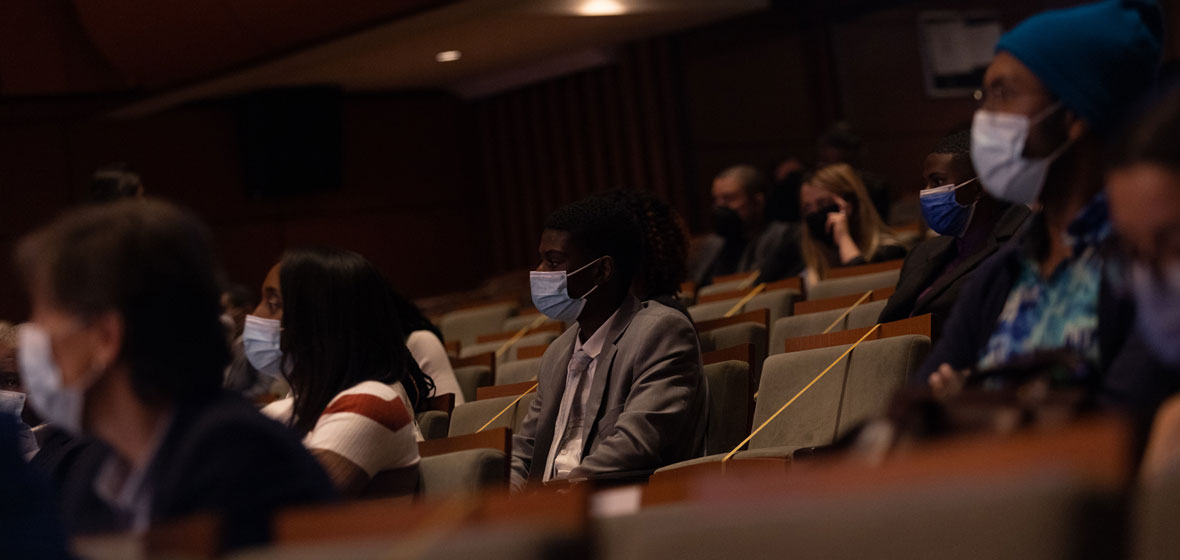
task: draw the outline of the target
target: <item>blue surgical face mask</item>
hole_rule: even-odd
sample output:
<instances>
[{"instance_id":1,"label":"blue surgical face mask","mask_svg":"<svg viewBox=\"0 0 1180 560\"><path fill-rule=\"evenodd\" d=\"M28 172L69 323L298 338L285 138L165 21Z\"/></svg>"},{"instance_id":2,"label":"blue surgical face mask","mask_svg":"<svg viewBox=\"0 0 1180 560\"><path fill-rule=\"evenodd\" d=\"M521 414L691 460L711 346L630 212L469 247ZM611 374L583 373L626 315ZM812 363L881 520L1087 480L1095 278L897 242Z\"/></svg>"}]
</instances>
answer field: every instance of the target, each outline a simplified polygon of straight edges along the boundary
<instances>
[{"instance_id":1,"label":"blue surgical face mask","mask_svg":"<svg viewBox=\"0 0 1180 560\"><path fill-rule=\"evenodd\" d=\"M1174 263L1165 267L1162 279L1157 279L1145 265L1137 263L1131 265L1130 274L1130 287L1136 303L1136 314L1138 330L1143 340L1159 359L1170 366L1180 366L1180 263Z\"/></svg>"},{"instance_id":2,"label":"blue surgical face mask","mask_svg":"<svg viewBox=\"0 0 1180 560\"><path fill-rule=\"evenodd\" d=\"M281 338L281 320L259 318L254 315L246 315L242 336L244 351L247 359L251 365L262 374L275 379L282 378L281 365L282 361Z\"/></svg>"},{"instance_id":3,"label":"blue surgical face mask","mask_svg":"<svg viewBox=\"0 0 1180 560\"><path fill-rule=\"evenodd\" d=\"M957 190L977 180L973 178L958 185L947 185L921 191L920 196L920 203L923 216L929 226L936 232L942 235L961 236L966 230L972 218L976 205L974 201L968 205L961 205L956 198Z\"/></svg>"},{"instance_id":4,"label":"blue surgical face mask","mask_svg":"<svg viewBox=\"0 0 1180 560\"><path fill-rule=\"evenodd\" d=\"M601 257L572 272L557 271L547 272L534 271L530 272L530 284L532 300L538 311L552 319L567 322L575 321L579 316L586 302L586 298L598 288L597 284L580 297L575 299L570 297L568 291L568 278L586 269L599 261Z\"/></svg>"},{"instance_id":5,"label":"blue surgical face mask","mask_svg":"<svg viewBox=\"0 0 1180 560\"><path fill-rule=\"evenodd\" d=\"M74 435L82 435L82 419L85 387L64 387L61 371L54 360L50 336L45 330L34 324L28 323L21 326L19 331L18 364L23 383L28 391L28 397L37 413L49 422Z\"/></svg>"}]
</instances>

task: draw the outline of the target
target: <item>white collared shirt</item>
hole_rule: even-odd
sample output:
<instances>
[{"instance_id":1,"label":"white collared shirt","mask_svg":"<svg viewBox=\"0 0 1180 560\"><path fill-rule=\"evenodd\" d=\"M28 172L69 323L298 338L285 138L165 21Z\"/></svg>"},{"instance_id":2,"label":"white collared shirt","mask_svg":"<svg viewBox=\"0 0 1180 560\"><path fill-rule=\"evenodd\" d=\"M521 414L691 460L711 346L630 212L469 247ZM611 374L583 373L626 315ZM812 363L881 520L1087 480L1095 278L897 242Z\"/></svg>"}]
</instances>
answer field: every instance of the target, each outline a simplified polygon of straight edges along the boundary
<instances>
[{"instance_id":1,"label":"white collared shirt","mask_svg":"<svg viewBox=\"0 0 1180 560\"><path fill-rule=\"evenodd\" d=\"M582 351L591 359L585 371L586 379L579 394L575 395L579 380L568 363L565 388L553 433L553 439L546 463L543 481L568 478L570 472L580 464L582 456L584 438L589 426L583 425L581 430L562 444L562 440L570 419L569 414L574 398L579 398L583 412L587 410L589 397L599 358L606 343L607 333L618 315L617 309L583 344L580 337L580 328L575 338L575 343L571 357Z\"/></svg>"}]
</instances>

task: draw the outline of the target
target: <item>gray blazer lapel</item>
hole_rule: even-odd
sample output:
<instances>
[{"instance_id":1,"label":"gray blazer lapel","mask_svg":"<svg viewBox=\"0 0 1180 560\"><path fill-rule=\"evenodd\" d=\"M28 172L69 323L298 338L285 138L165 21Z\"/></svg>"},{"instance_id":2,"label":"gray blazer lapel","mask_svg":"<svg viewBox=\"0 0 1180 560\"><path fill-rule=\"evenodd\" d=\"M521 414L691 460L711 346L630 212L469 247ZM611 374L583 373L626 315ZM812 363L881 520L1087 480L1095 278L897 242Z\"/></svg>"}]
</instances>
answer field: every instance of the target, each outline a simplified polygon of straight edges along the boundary
<instances>
[{"instance_id":1,"label":"gray blazer lapel","mask_svg":"<svg viewBox=\"0 0 1180 560\"><path fill-rule=\"evenodd\" d=\"M583 442L583 457L589 448L596 428L595 422L604 404L603 397L606 385L610 382L614 360L618 351L617 344L635 316L642 308L642 304L632 296L628 295L611 321L601 327L607 329L606 344L599 355L595 368L595 372L585 406L583 422L584 435Z\"/></svg>"}]
</instances>

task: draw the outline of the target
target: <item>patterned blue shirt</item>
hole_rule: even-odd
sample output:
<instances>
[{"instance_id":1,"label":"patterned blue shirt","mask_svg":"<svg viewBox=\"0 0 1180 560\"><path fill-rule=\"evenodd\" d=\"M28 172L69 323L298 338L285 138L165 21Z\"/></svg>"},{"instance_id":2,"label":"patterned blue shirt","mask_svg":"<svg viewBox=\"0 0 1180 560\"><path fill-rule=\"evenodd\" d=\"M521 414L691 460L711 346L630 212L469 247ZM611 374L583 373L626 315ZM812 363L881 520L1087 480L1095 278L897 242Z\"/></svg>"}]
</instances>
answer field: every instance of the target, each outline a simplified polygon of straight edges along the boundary
<instances>
[{"instance_id":1,"label":"patterned blue shirt","mask_svg":"<svg viewBox=\"0 0 1180 560\"><path fill-rule=\"evenodd\" d=\"M1103 259L1099 248L1111 232L1105 196L1100 193L1067 228L1066 241L1072 255L1060 264L1047 278L1041 276L1039 261L1030 255L1024 259L1021 272L1003 308L991 337L982 352L977 364L979 370L994 368L1038 351L1066 350L1076 353L1092 366L1100 364L1100 351L1097 337L1099 293L1103 274Z\"/></svg>"}]
</instances>

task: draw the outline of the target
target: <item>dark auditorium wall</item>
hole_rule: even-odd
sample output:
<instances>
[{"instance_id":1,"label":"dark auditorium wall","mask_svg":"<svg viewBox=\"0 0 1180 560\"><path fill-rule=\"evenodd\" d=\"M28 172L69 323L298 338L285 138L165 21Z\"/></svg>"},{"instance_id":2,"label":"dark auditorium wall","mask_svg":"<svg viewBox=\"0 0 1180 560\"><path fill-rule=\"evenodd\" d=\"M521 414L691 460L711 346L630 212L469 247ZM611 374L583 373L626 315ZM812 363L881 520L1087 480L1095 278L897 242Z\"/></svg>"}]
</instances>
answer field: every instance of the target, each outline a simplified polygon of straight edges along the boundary
<instances>
[{"instance_id":1,"label":"dark auditorium wall","mask_svg":"<svg viewBox=\"0 0 1180 560\"><path fill-rule=\"evenodd\" d=\"M644 188L656 192L684 212L689 210L691 195L685 192L681 152L677 92L672 55L667 40L652 40L619 49L615 63L474 102L481 156L480 168L489 206L490 225L489 240L496 270L505 271L534 267L539 259L536 250L544 218L557 207L592 193L619 188Z\"/></svg>"},{"instance_id":2,"label":"dark auditorium wall","mask_svg":"<svg viewBox=\"0 0 1180 560\"><path fill-rule=\"evenodd\" d=\"M815 138L836 118L848 119L866 140L867 166L883 175L898 195L913 194L923 153L943 132L968 121L975 106L971 99L931 100L922 89L916 18L922 9L993 9L1010 25L1038 10L1077 2L1047 0L960 0L936 2L833 0L802 2L783 0L770 11L618 48L615 63L469 102L442 93L352 94L345 99L343 187L338 191L282 200L256 200L246 197L234 118L226 104L213 102L176 109L143 120L111 121L91 117L130 99L108 94L0 99L0 319L20 319L25 311L9 259L14 238L81 200L89 173L99 164L122 160L142 173L148 192L187 204L210 223L232 279L255 286L284 246L318 241L353 248L372 258L409 296L426 296L473 288L491 274L533 266L542 219L553 208L594 191L613 187L645 187L667 197L687 218L695 232L705 231L711 177L726 166L745 161L768 169L787 155L813 158ZM54 34L35 37L7 34L0 41L9 53L44 52L42 66L18 56L0 56L0 68L7 76L37 76L36 83L83 86L94 93L118 87L110 71L73 43L68 10L41 12L0 8L11 22L60 15ZM1180 9L1169 0L1171 38L1180 35ZM1177 57L1180 47L1172 41L1168 52Z\"/></svg>"},{"instance_id":3,"label":"dark auditorium wall","mask_svg":"<svg viewBox=\"0 0 1180 560\"><path fill-rule=\"evenodd\" d=\"M792 155L809 162L814 157L816 138L838 119L848 120L865 141L865 167L883 176L898 197L917 196L922 158L939 137L969 122L976 103L971 98L931 99L924 92L917 32L918 13L927 9L986 9L994 11L1008 27L1038 10L1078 3L1052 0L963 0L952 2L777 2L772 10L633 45L618 52L616 63L497 95L473 104L480 124L483 180L494 215L505 216L490 232L496 270L506 271L535 264L533 250L545 212L588 192L620 186L648 188L666 197L684 214L694 232L706 232L711 178L729 165L746 162L771 171L777 163Z\"/></svg>"},{"instance_id":4,"label":"dark auditorium wall","mask_svg":"<svg viewBox=\"0 0 1180 560\"><path fill-rule=\"evenodd\" d=\"M343 108L343 185L340 190L285 199L255 200L245 195L234 115L225 104L211 103L175 110L142 120L120 121L80 119L63 103L47 103L44 109L8 105L0 118L0 319L23 319L23 298L17 293L10 258L13 239L83 199L89 174L100 164L125 160L141 174L148 193L187 205L210 224L230 278L256 288L284 246L322 242L356 250L370 258L406 293L415 296L469 288L491 271L481 239L468 233L487 230L483 199L469 163L473 158L468 114L462 103L449 95L437 93L348 95Z\"/></svg>"},{"instance_id":5,"label":"dark auditorium wall","mask_svg":"<svg viewBox=\"0 0 1180 560\"><path fill-rule=\"evenodd\" d=\"M968 125L975 105L973 98L930 99L923 90L917 20L920 11L987 9L997 13L1007 28L1039 10L1079 3L1053 0L962 0L951 2L782 2L768 15L751 16L684 34L677 38L685 86L690 149L686 156L695 185L687 187L706 194L712 177L730 164L747 162L769 170L791 154L807 161L814 157L816 139L837 119L848 120L865 141L865 167L882 175L898 196L915 195L919 185L921 158L939 137L960 125Z\"/></svg>"}]
</instances>

